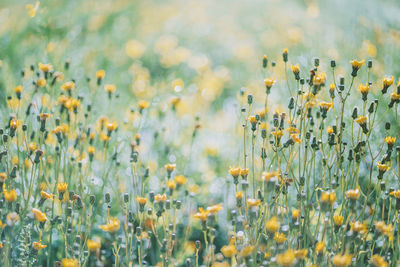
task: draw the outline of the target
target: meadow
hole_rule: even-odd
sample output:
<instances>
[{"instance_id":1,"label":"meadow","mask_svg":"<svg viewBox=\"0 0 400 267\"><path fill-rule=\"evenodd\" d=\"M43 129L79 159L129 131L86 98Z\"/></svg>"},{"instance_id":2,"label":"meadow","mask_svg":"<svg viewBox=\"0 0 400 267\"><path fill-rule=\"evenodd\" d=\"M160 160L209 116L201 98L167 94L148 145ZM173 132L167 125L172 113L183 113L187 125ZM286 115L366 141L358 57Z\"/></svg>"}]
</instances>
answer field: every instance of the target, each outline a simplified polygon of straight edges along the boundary
<instances>
[{"instance_id":1,"label":"meadow","mask_svg":"<svg viewBox=\"0 0 400 267\"><path fill-rule=\"evenodd\" d=\"M312 1L253 0L249 1L158 1L101 0L75 1L19 1L3 0L0 6L0 266L60 266L64 267L109 266L208 266L360 266L383 267L400 265L400 122L399 118L400 88L400 33L399 4L396 0Z\"/></svg>"}]
</instances>

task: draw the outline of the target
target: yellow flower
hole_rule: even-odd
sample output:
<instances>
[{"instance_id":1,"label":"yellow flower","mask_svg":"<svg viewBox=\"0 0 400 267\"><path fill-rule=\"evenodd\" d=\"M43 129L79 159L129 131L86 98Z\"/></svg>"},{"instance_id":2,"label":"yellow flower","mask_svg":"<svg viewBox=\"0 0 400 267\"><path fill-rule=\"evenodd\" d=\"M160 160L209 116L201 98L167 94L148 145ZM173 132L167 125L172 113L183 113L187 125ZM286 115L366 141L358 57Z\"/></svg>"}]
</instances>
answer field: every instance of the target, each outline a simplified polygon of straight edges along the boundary
<instances>
[{"instance_id":1,"label":"yellow flower","mask_svg":"<svg viewBox=\"0 0 400 267\"><path fill-rule=\"evenodd\" d=\"M105 70L101 69L102 70L98 70L96 73L96 78L101 80L102 79L103 79L106 73L105 74Z\"/></svg>"},{"instance_id":2,"label":"yellow flower","mask_svg":"<svg viewBox=\"0 0 400 267\"><path fill-rule=\"evenodd\" d=\"M40 222L42 222L42 223L47 221L47 217L45 213L40 211L39 209L34 208L32 209L32 213L33 213L36 220Z\"/></svg>"},{"instance_id":3,"label":"yellow flower","mask_svg":"<svg viewBox=\"0 0 400 267\"><path fill-rule=\"evenodd\" d=\"M108 142L110 139L110 135L109 137L106 133L102 132L100 135L100 140L106 142Z\"/></svg>"},{"instance_id":4,"label":"yellow flower","mask_svg":"<svg viewBox=\"0 0 400 267\"><path fill-rule=\"evenodd\" d=\"M283 131L281 130L275 130L277 131L273 131L270 133L278 139L280 139L283 135Z\"/></svg>"},{"instance_id":5,"label":"yellow flower","mask_svg":"<svg viewBox=\"0 0 400 267\"><path fill-rule=\"evenodd\" d=\"M176 166L176 164L169 163L164 166L164 168L168 171L166 172L171 172L175 170Z\"/></svg>"},{"instance_id":6,"label":"yellow flower","mask_svg":"<svg viewBox=\"0 0 400 267\"><path fill-rule=\"evenodd\" d=\"M392 76L390 77L384 77L383 80L383 86L386 88L390 87L393 83L394 81L394 77Z\"/></svg>"},{"instance_id":7,"label":"yellow flower","mask_svg":"<svg viewBox=\"0 0 400 267\"><path fill-rule=\"evenodd\" d=\"M138 205L145 206L147 202L147 198L142 197L138 197L136 198L138 203L140 204Z\"/></svg>"},{"instance_id":8,"label":"yellow flower","mask_svg":"<svg viewBox=\"0 0 400 267\"><path fill-rule=\"evenodd\" d=\"M364 63L364 60L359 61L355 60L351 60L353 61L350 61L350 63L352 66L352 74L351 72L352 77L356 77L357 75L358 70L359 70Z\"/></svg>"},{"instance_id":9,"label":"yellow flower","mask_svg":"<svg viewBox=\"0 0 400 267\"><path fill-rule=\"evenodd\" d=\"M274 240L277 244L281 244L285 242L287 240L286 236L282 233L275 232L274 239Z\"/></svg>"},{"instance_id":10,"label":"yellow flower","mask_svg":"<svg viewBox=\"0 0 400 267\"><path fill-rule=\"evenodd\" d=\"M291 127L293 126L289 127L286 129L289 133L290 134L299 134L300 132L300 130L295 127Z\"/></svg>"},{"instance_id":11,"label":"yellow flower","mask_svg":"<svg viewBox=\"0 0 400 267\"><path fill-rule=\"evenodd\" d=\"M391 99L392 101L396 101L400 100L400 94L398 94L395 92L394 91L391 95Z\"/></svg>"},{"instance_id":12,"label":"yellow flower","mask_svg":"<svg viewBox=\"0 0 400 267\"><path fill-rule=\"evenodd\" d=\"M273 78L268 78L264 80L264 85L265 83L266 88L270 89L273 85L275 81L274 80Z\"/></svg>"},{"instance_id":13,"label":"yellow flower","mask_svg":"<svg viewBox=\"0 0 400 267\"><path fill-rule=\"evenodd\" d=\"M396 141L396 137L387 136L385 139L385 141L388 145L393 146Z\"/></svg>"},{"instance_id":14,"label":"yellow flower","mask_svg":"<svg viewBox=\"0 0 400 267\"><path fill-rule=\"evenodd\" d=\"M101 246L100 242L99 242L92 240L88 239L87 242L87 246L90 252L91 251L97 251Z\"/></svg>"},{"instance_id":15,"label":"yellow flower","mask_svg":"<svg viewBox=\"0 0 400 267\"><path fill-rule=\"evenodd\" d=\"M298 134L291 134L290 136L293 142L300 144L302 141L299 137Z\"/></svg>"},{"instance_id":16,"label":"yellow flower","mask_svg":"<svg viewBox=\"0 0 400 267\"><path fill-rule=\"evenodd\" d=\"M392 224L390 224L386 225L384 221L380 221L375 223L375 227L377 231L386 236L390 239L389 240L390 242L393 238L393 229L394 231Z\"/></svg>"},{"instance_id":17,"label":"yellow flower","mask_svg":"<svg viewBox=\"0 0 400 267\"><path fill-rule=\"evenodd\" d=\"M295 254L296 259L302 259L302 260L306 259L308 254L308 250L306 249L301 249L299 250L295 250L294 254Z\"/></svg>"},{"instance_id":18,"label":"yellow flower","mask_svg":"<svg viewBox=\"0 0 400 267\"><path fill-rule=\"evenodd\" d=\"M115 131L118 126L116 122L115 121L113 122L108 122L106 125L107 130L110 132Z\"/></svg>"},{"instance_id":19,"label":"yellow flower","mask_svg":"<svg viewBox=\"0 0 400 267\"><path fill-rule=\"evenodd\" d=\"M290 249L285 252L286 253L278 254L276 256L276 261L279 265L284 266L292 266L295 262L296 259L295 254L291 249Z\"/></svg>"},{"instance_id":20,"label":"yellow flower","mask_svg":"<svg viewBox=\"0 0 400 267\"><path fill-rule=\"evenodd\" d=\"M291 65L291 69L294 74L297 74L301 71L300 70L299 64L295 64L297 65Z\"/></svg>"},{"instance_id":21,"label":"yellow flower","mask_svg":"<svg viewBox=\"0 0 400 267\"><path fill-rule=\"evenodd\" d=\"M333 265L339 267L346 267L351 265L352 259L352 255L348 254L344 254L346 255L337 255L333 256L332 261Z\"/></svg>"},{"instance_id":22,"label":"yellow flower","mask_svg":"<svg viewBox=\"0 0 400 267\"><path fill-rule=\"evenodd\" d=\"M138 106L140 110L143 110L149 107L149 102L144 100L142 100L138 102Z\"/></svg>"},{"instance_id":23,"label":"yellow flower","mask_svg":"<svg viewBox=\"0 0 400 267\"><path fill-rule=\"evenodd\" d=\"M242 199L243 197L243 192L241 191L237 191L235 195L236 199Z\"/></svg>"},{"instance_id":24,"label":"yellow flower","mask_svg":"<svg viewBox=\"0 0 400 267\"><path fill-rule=\"evenodd\" d=\"M163 195L157 194L155 197L155 202L157 203L161 202L165 202L167 199L167 197L164 193Z\"/></svg>"},{"instance_id":25,"label":"yellow flower","mask_svg":"<svg viewBox=\"0 0 400 267\"><path fill-rule=\"evenodd\" d=\"M40 70L45 73L52 71L53 68L51 64L44 64L40 62L38 65Z\"/></svg>"},{"instance_id":26,"label":"yellow flower","mask_svg":"<svg viewBox=\"0 0 400 267\"><path fill-rule=\"evenodd\" d=\"M350 222L350 226L351 226L350 230L357 233L364 234L368 233L368 227L367 225L362 223L358 221L354 222Z\"/></svg>"},{"instance_id":27,"label":"yellow flower","mask_svg":"<svg viewBox=\"0 0 400 267\"><path fill-rule=\"evenodd\" d=\"M226 258L230 258L237 254L239 252L235 249L237 248L233 245L227 245L229 246L224 246L221 248L221 252Z\"/></svg>"},{"instance_id":28,"label":"yellow flower","mask_svg":"<svg viewBox=\"0 0 400 267\"><path fill-rule=\"evenodd\" d=\"M28 148L31 152L36 151L37 147L36 143L32 142L30 144L29 142Z\"/></svg>"},{"instance_id":29,"label":"yellow flower","mask_svg":"<svg viewBox=\"0 0 400 267\"><path fill-rule=\"evenodd\" d=\"M215 214L214 215L219 212L219 211L223 209L222 205L220 204L216 204L218 205L215 205L207 207L207 211L211 214Z\"/></svg>"},{"instance_id":30,"label":"yellow flower","mask_svg":"<svg viewBox=\"0 0 400 267\"><path fill-rule=\"evenodd\" d=\"M231 265L227 262L215 262L210 266L213 267L230 267Z\"/></svg>"},{"instance_id":31,"label":"yellow flower","mask_svg":"<svg viewBox=\"0 0 400 267\"><path fill-rule=\"evenodd\" d=\"M249 208L259 206L261 204L261 200L259 199L248 199L247 202L248 207L251 207Z\"/></svg>"},{"instance_id":32,"label":"yellow flower","mask_svg":"<svg viewBox=\"0 0 400 267\"><path fill-rule=\"evenodd\" d=\"M241 168L239 167L231 167L229 171L230 174L234 177L238 177L240 174Z\"/></svg>"},{"instance_id":33,"label":"yellow flower","mask_svg":"<svg viewBox=\"0 0 400 267\"><path fill-rule=\"evenodd\" d=\"M113 84L106 84L104 87L105 91L108 93L112 93L116 91L116 86Z\"/></svg>"},{"instance_id":34,"label":"yellow flower","mask_svg":"<svg viewBox=\"0 0 400 267\"><path fill-rule=\"evenodd\" d=\"M333 107L333 103L331 102L320 102L319 104L322 110L328 110Z\"/></svg>"},{"instance_id":35,"label":"yellow flower","mask_svg":"<svg viewBox=\"0 0 400 267\"><path fill-rule=\"evenodd\" d=\"M176 175L174 178L174 179L176 183L176 184L181 185L185 184L187 182L187 178L183 175Z\"/></svg>"},{"instance_id":36,"label":"yellow flower","mask_svg":"<svg viewBox=\"0 0 400 267\"><path fill-rule=\"evenodd\" d=\"M61 183L57 183L57 191L60 193L65 193L67 191L68 185L67 183L63 182Z\"/></svg>"},{"instance_id":37,"label":"yellow flower","mask_svg":"<svg viewBox=\"0 0 400 267\"><path fill-rule=\"evenodd\" d=\"M17 198L17 193L15 189L9 190L4 189L3 192L5 200L10 203L15 202Z\"/></svg>"},{"instance_id":38,"label":"yellow flower","mask_svg":"<svg viewBox=\"0 0 400 267\"><path fill-rule=\"evenodd\" d=\"M392 191L390 194L390 196L397 198L395 199L400 199L400 190L394 190L396 191Z\"/></svg>"},{"instance_id":39,"label":"yellow flower","mask_svg":"<svg viewBox=\"0 0 400 267\"><path fill-rule=\"evenodd\" d=\"M273 171L275 172L263 172L262 175L262 180L266 182L267 182L277 177L278 177L279 173L278 171Z\"/></svg>"},{"instance_id":40,"label":"yellow flower","mask_svg":"<svg viewBox=\"0 0 400 267\"><path fill-rule=\"evenodd\" d=\"M329 203L331 205L335 202L336 198L336 196L335 192L329 192L331 193L326 192L322 192L321 195L320 201L324 203Z\"/></svg>"},{"instance_id":41,"label":"yellow flower","mask_svg":"<svg viewBox=\"0 0 400 267\"><path fill-rule=\"evenodd\" d=\"M360 196L360 191L358 188L354 190L353 189L349 190L347 190L345 194L346 194L346 197L352 200L357 200Z\"/></svg>"},{"instance_id":42,"label":"yellow flower","mask_svg":"<svg viewBox=\"0 0 400 267\"><path fill-rule=\"evenodd\" d=\"M388 267L389 265L382 256L381 256L377 254L375 255L373 255L370 259L369 263L370 263L372 267Z\"/></svg>"},{"instance_id":43,"label":"yellow flower","mask_svg":"<svg viewBox=\"0 0 400 267\"><path fill-rule=\"evenodd\" d=\"M203 209L204 208L199 208L198 212L194 214L194 217L201 220L202 221L206 221L208 217L209 213L208 211Z\"/></svg>"},{"instance_id":44,"label":"yellow flower","mask_svg":"<svg viewBox=\"0 0 400 267\"><path fill-rule=\"evenodd\" d=\"M245 168L241 168L240 170L240 174L242 177L246 177L248 175L249 171L249 169L247 168L243 169Z\"/></svg>"},{"instance_id":45,"label":"yellow flower","mask_svg":"<svg viewBox=\"0 0 400 267\"><path fill-rule=\"evenodd\" d=\"M325 73L322 73L315 75L312 80L313 84L313 85L320 86L324 84L326 80L326 75Z\"/></svg>"},{"instance_id":46,"label":"yellow flower","mask_svg":"<svg viewBox=\"0 0 400 267\"><path fill-rule=\"evenodd\" d=\"M8 225L4 224L0 219L0 228L3 229Z\"/></svg>"},{"instance_id":47,"label":"yellow flower","mask_svg":"<svg viewBox=\"0 0 400 267\"><path fill-rule=\"evenodd\" d=\"M292 209L292 217L293 219L297 219L299 217L300 213L301 212L297 209Z\"/></svg>"},{"instance_id":48,"label":"yellow flower","mask_svg":"<svg viewBox=\"0 0 400 267\"><path fill-rule=\"evenodd\" d=\"M62 267L78 267L79 265L77 260L76 259L72 259L64 258L61 263L62 265Z\"/></svg>"},{"instance_id":49,"label":"yellow flower","mask_svg":"<svg viewBox=\"0 0 400 267\"><path fill-rule=\"evenodd\" d=\"M41 120L47 120L50 116L50 114L48 113L40 113L40 115L39 115Z\"/></svg>"},{"instance_id":50,"label":"yellow flower","mask_svg":"<svg viewBox=\"0 0 400 267\"><path fill-rule=\"evenodd\" d=\"M11 119L9 124L10 126L10 128L15 129L18 127L18 121L14 118L12 119Z\"/></svg>"},{"instance_id":51,"label":"yellow flower","mask_svg":"<svg viewBox=\"0 0 400 267\"><path fill-rule=\"evenodd\" d=\"M23 90L23 86L19 86L21 85L17 86L14 88L14 92L17 94L21 94Z\"/></svg>"},{"instance_id":52,"label":"yellow flower","mask_svg":"<svg viewBox=\"0 0 400 267\"><path fill-rule=\"evenodd\" d=\"M335 226L341 226L343 224L344 218L343 216L339 215L335 215L334 214L333 219Z\"/></svg>"},{"instance_id":53,"label":"yellow flower","mask_svg":"<svg viewBox=\"0 0 400 267\"><path fill-rule=\"evenodd\" d=\"M391 168L386 164L382 164L378 162L377 165L379 171L384 172L385 172L389 169Z\"/></svg>"},{"instance_id":54,"label":"yellow flower","mask_svg":"<svg viewBox=\"0 0 400 267\"><path fill-rule=\"evenodd\" d=\"M170 190L174 190L176 188L176 184L174 180L170 180L167 182L167 186Z\"/></svg>"},{"instance_id":55,"label":"yellow flower","mask_svg":"<svg viewBox=\"0 0 400 267\"><path fill-rule=\"evenodd\" d=\"M32 18L36 16L36 13L39 7L40 3L38 0L35 4L36 5L28 4L25 6L28 11L29 16Z\"/></svg>"},{"instance_id":56,"label":"yellow flower","mask_svg":"<svg viewBox=\"0 0 400 267\"><path fill-rule=\"evenodd\" d=\"M256 116L249 116L248 121L252 124L256 124L257 123L257 119Z\"/></svg>"},{"instance_id":57,"label":"yellow flower","mask_svg":"<svg viewBox=\"0 0 400 267\"><path fill-rule=\"evenodd\" d=\"M315 250L316 254L320 254L324 252L325 248L325 242L321 241L317 243L315 247Z\"/></svg>"},{"instance_id":58,"label":"yellow flower","mask_svg":"<svg viewBox=\"0 0 400 267\"><path fill-rule=\"evenodd\" d=\"M1 172L0 175L0 182L4 183L7 178L7 174L3 172Z\"/></svg>"},{"instance_id":59,"label":"yellow flower","mask_svg":"<svg viewBox=\"0 0 400 267\"><path fill-rule=\"evenodd\" d=\"M32 247L36 250L38 251L42 249L47 247L47 245L45 245L41 244L41 241L37 242L33 242Z\"/></svg>"},{"instance_id":60,"label":"yellow flower","mask_svg":"<svg viewBox=\"0 0 400 267\"><path fill-rule=\"evenodd\" d=\"M357 61L358 60L354 60L350 61L351 66L356 69L358 70L360 68L362 68L360 67L364 64L365 60Z\"/></svg>"},{"instance_id":61,"label":"yellow flower","mask_svg":"<svg viewBox=\"0 0 400 267\"><path fill-rule=\"evenodd\" d=\"M367 96L369 92L370 88L368 83L364 84L366 85L360 84L358 87L358 89L362 95L364 101L368 100L367 99Z\"/></svg>"},{"instance_id":62,"label":"yellow flower","mask_svg":"<svg viewBox=\"0 0 400 267\"><path fill-rule=\"evenodd\" d=\"M44 191L41 191L40 194L41 194L41 198L44 199L53 199L53 194L50 194Z\"/></svg>"},{"instance_id":63,"label":"yellow flower","mask_svg":"<svg viewBox=\"0 0 400 267\"><path fill-rule=\"evenodd\" d=\"M11 161L12 164L14 165L18 165L19 163L18 155L17 157L16 155L14 156L13 157Z\"/></svg>"},{"instance_id":64,"label":"yellow flower","mask_svg":"<svg viewBox=\"0 0 400 267\"><path fill-rule=\"evenodd\" d=\"M69 91L75 88L75 83L73 81L70 81L65 83L60 87L65 91Z\"/></svg>"},{"instance_id":65,"label":"yellow flower","mask_svg":"<svg viewBox=\"0 0 400 267\"><path fill-rule=\"evenodd\" d=\"M107 232L114 233L119 230L120 226L120 221L115 217L108 219L105 225L100 225L99 228Z\"/></svg>"},{"instance_id":66,"label":"yellow flower","mask_svg":"<svg viewBox=\"0 0 400 267\"><path fill-rule=\"evenodd\" d=\"M88 153L92 155L95 153L95 147L91 146L89 146L88 149Z\"/></svg>"},{"instance_id":67,"label":"yellow flower","mask_svg":"<svg viewBox=\"0 0 400 267\"><path fill-rule=\"evenodd\" d=\"M367 117L365 116L359 116L356 120L355 118L355 122L359 124L360 125L366 124L367 120Z\"/></svg>"},{"instance_id":68,"label":"yellow flower","mask_svg":"<svg viewBox=\"0 0 400 267\"><path fill-rule=\"evenodd\" d=\"M277 232L279 230L280 226L280 224L277 218L278 217L272 217L271 219L266 222L266 228L268 232L273 233Z\"/></svg>"},{"instance_id":69,"label":"yellow flower","mask_svg":"<svg viewBox=\"0 0 400 267\"><path fill-rule=\"evenodd\" d=\"M250 256L254 249L254 246L249 246L242 248L242 249L239 254L239 257L246 257Z\"/></svg>"}]
</instances>

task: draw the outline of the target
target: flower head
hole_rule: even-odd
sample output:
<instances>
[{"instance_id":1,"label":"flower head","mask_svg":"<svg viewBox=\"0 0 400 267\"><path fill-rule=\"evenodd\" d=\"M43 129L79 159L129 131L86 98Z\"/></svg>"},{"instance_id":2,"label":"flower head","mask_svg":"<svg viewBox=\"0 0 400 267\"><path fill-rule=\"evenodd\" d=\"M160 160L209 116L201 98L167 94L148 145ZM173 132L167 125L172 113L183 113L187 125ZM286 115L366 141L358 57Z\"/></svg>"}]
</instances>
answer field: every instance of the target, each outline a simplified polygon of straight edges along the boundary
<instances>
[{"instance_id":1,"label":"flower head","mask_svg":"<svg viewBox=\"0 0 400 267\"><path fill-rule=\"evenodd\" d=\"M119 230L120 226L120 221L115 217L108 219L105 225L100 225L99 228L107 232L114 233Z\"/></svg>"},{"instance_id":2,"label":"flower head","mask_svg":"<svg viewBox=\"0 0 400 267\"><path fill-rule=\"evenodd\" d=\"M4 197L5 200L10 203L15 202L17 198L17 193L15 189L8 190L4 189L3 191Z\"/></svg>"},{"instance_id":3,"label":"flower head","mask_svg":"<svg viewBox=\"0 0 400 267\"><path fill-rule=\"evenodd\" d=\"M32 246L35 250L39 251L40 250L47 247L47 245L43 245L41 242L41 241L37 242L33 242Z\"/></svg>"},{"instance_id":4,"label":"flower head","mask_svg":"<svg viewBox=\"0 0 400 267\"><path fill-rule=\"evenodd\" d=\"M33 207L32 212L34 215L34 217L37 221L42 222L42 223L47 221L47 217L45 213L40 211L39 209L34 208Z\"/></svg>"},{"instance_id":5,"label":"flower head","mask_svg":"<svg viewBox=\"0 0 400 267\"><path fill-rule=\"evenodd\" d=\"M99 69L96 73L96 78L99 79L103 79L106 73L105 74L105 70L101 69L100 71Z\"/></svg>"},{"instance_id":6,"label":"flower head","mask_svg":"<svg viewBox=\"0 0 400 267\"><path fill-rule=\"evenodd\" d=\"M44 64L40 62L38 65L40 70L45 73L52 71L53 67L51 64Z\"/></svg>"},{"instance_id":7,"label":"flower head","mask_svg":"<svg viewBox=\"0 0 400 267\"><path fill-rule=\"evenodd\" d=\"M348 199L355 200L359 199L360 195L360 191L357 187L357 189L353 189L347 190L345 194Z\"/></svg>"},{"instance_id":8,"label":"flower head","mask_svg":"<svg viewBox=\"0 0 400 267\"><path fill-rule=\"evenodd\" d=\"M295 253L291 250L290 249L285 252L280 254L278 254L276 256L276 261L279 265L284 266L291 266L295 263L296 259Z\"/></svg>"},{"instance_id":9,"label":"flower head","mask_svg":"<svg viewBox=\"0 0 400 267\"><path fill-rule=\"evenodd\" d=\"M70 91L75 88L75 83L73 81L69 81L61 85L61 89L65 91Z\"/></svg>"},{"instance_id":10,"label":"flower head","mask_svg":"<svg viewBox=\"0 0 400 267\"><path fill-rule=\"evenodd\" d=\"M166 194L160 195L161 194L157 194L156 196L155 194L155 202L157 203L164 202L168 199L167 198Z\"/></svg>"},{"instance_id":11,"label":"flower head","mask_svg":"<svg viewBox=\"0 0 400 267\"><path fill-rule=\"evenodd\" d=\"M373 255L370 259L369 263L370 263L372 267L388 267L389 265L382 256L381 256L377 254Z\"/></svg>"},{"instance_id":12,"label":"flower head","mask_svg":"<svg viewBox=\"0 0 400 267\"><path fill-rule=\"evenodd\" d=\"M333 217L333 221L336 227L337 226L341 226L343 224L344 218L343 216L339 215L334 215Z\"/></svg>"},{"instance_id":13,"label":"flower head","mask_svg":"<svg viewBox=\"0 0 400 267\"><path fill-rule=\"evenodd\" d=\"M277 217L272 217L271 219L266 222L265 226L268 232L273 233L277 232L279 230L280 226L280 224Z\"/></svg>"},{"instance_id":14,"label":"flower head","mask_svg":"<svg viewBox=\"0 0 400 267\"><path fill-rule=\"evenodd\" d=\"M67 191L68 185L67 183L63 182L59 183L57 183L57 191L60 193L65 193Z\"/></svg>"},{"instance_id":15,"label":"flower head","mask_svg":"<svg viewBox=\"0 0 400 267\"><path fill-rule=\"evenodd\" d=\"M149 105L150 105L148 101L142 100L141 99L138 103L138 106L140 111L145 109L149 107Z\"/></svg>"},{"instance_id":16,"label":"flower head","mask_svg":"<svg viewBox=\"0 0 400 267\"><path fill-rule=\"evenodd\" d=\"M351 265L352 259L352 255L348 254L342 255L338 254L338 255L333 256L332 261L333 265L339 267L346 267Z\"/></svg>"},{"instance_id":17,"label":"flower head","mask_svg":"<svg viewBox=\"0 0 400 267\"><path fill-rule=\"evenodd\" d=\"M176 184L180 186L185 184L187 182L187 178L183 175L176 175L174 178L174 179L176 183Z\"/></svg>"},{"instance_id":18,"label":"flower head","mask_svg":"<svg viewBox=\"0 0 400 267\"><path fill-rule=\"evenodd\" d=\"M88 239L87 242L87 246L90 252L91 251L98 251L96 250L100 249L101 245L100 242L99 242L92 240Z\"/></svg>"},{"instance_id":19,"label":"flower head","mask_svg":"<svg viewBox=\"0 0 400 267\"><path fill-rule=\"evenodd\" d=\"M248 199L247 202L248 207L255 207L260 205L261 204L261 200L259 199Z\"/></svg>"},{"instance_id":20,"label":"flower head","mask_svg":"<svg viewBox=\"0 0 400 267\"><path fill-rule=\"evenodd\" d=\"M116 90L116 86L113 84L106 84L105 83L104 88L107 93L114 93Z\"/></svg>"},{"instance_id":21,"label":"flower head","mask_svg":"<svg viewBox=\"0 0 400 267\"><path fill-rule=\"evenodd\" d=\"M227 245L229 246L224 246L221 248L221 252L226 258L230 258L237 254L238 252L235 246L233 245Z\"/></svg>"},{"instance_id":22,"label":"flower head","mask_svg":"<svg viewBox=\"0 0 400 267\"><path fill-rule=\"evenodd\" d=\"M318 242L315 246L315 250L316 254L322 254L324 252L325 248L325 242L323 241Z\"/></svg>"},{"instance_id":23,"label":"flower head","mask_svg":"<svg viewBox=\"0 0 400 267\"><path fill-rule=\"evenodd\" d=\"M75 259L64 258L64 260L63 258L61 262L62 266L63 267L78 267L79 265L77 260Z\"/></svg>"}]
</instances>

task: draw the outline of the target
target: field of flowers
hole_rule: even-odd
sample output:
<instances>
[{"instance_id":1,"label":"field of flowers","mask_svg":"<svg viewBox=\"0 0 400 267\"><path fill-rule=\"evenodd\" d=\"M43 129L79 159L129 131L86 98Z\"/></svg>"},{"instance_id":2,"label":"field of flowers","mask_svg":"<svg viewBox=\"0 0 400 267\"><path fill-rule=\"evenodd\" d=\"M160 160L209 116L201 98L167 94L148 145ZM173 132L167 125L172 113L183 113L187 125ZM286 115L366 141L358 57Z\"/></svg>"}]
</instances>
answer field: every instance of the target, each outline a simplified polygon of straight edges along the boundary
<instances>
[{"instance_id":1,"label":"field of flowers","mask_svg":"<svg viewBox=\"0 0 400 267\"><path fill-rule=\"evenodd\" d=\"M0 2L0 266L61 266L65 267L108 266L193 266L362 266L383 267L400 265L400 64L400 3L396 0L318 0L183 1L177 0L17 1L5 0Z\"/></svg>"}]
</instances>

